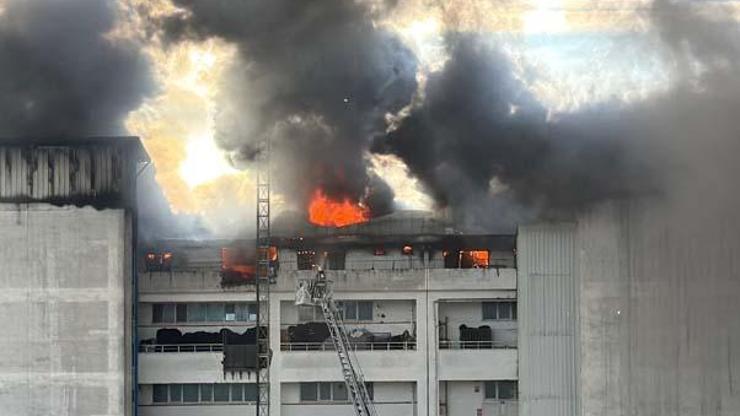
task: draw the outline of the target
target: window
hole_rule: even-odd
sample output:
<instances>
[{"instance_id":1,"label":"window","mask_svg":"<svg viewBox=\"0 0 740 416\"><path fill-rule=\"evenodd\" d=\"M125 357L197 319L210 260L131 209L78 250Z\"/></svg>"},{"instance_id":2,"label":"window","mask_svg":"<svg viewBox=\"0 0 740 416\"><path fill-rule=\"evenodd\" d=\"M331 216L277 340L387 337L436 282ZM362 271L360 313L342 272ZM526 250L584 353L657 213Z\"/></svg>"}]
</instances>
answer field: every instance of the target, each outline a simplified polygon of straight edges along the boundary
<instances>
[{"instance_id":1,"label":"window","mask_svg":"<svg viewBox=\"0 0 740 416\"><path fill-rule=\"evenodd\" d=\"M311 250L297 250L297 264L298 270L312 270L313 266L315 263L315 251Z\"/></svg>"},{"instance_id":2,"label":"window","mask_svg":"<svg viewBox=\"0 0 740 416\"><path fill-rule=\"evenodd\" d=\"M169 385L170 397L170 402L182 402L182 384L171 384Z\"/></svg>"},{"instance_id":3,"label":"window","mask_svg":"<svg viewBox=\"0 0 740 416\"><path fill-rule=\"evenodd\" d=\"M245 395L245 401L256 401L258 393L256 384L246 384L244 385Z\"/></svg>"},{"instance_id":4,"label":"window","mask_svg":"<svg viewBox=\"0 0 740 416\"><path fill-rule=\"evenodd\" d=\"M172 265L173 255L171 252L157 253L151 252L144 255L145 270L148 272L157 271L171 271Z\"/></svg>"},{"instance_id":5,"label":"window","mask_svg":"<svg viewBox=\"0 0 740 416\"><path fill-rule=\"evenodd\" d=\"M317 315L320 313L317 307L311 306L298 306L298 316L299 322L312 322L316 321L323 320L323 318Z\"/></svg>"},{"instance_id":6,"label":"window","mask_svg":"<svg viewBox=\"0 0 740 416\"><path fill-rule=\"evenodd\" d=\"M374 255L377 256L382 256L386 255L386 251L384 247L376 247L374 250Z\"/></svg>"},{"instance_id":7,"label":"window","mask_svg":"<svg viewBox=\"0 0 740 416\"><path fill-rule=\"evenodd\" d=\"M483 320L513 320L517 319L517 315L516 302L510 301L500 301L498 302L482 302L482 314Z\"/></svg>"},{"instance_id":8,"label":"window","mask_svg":"<svg viewBox=\"0 0 740 416\"><path fill-rule=\"evenodd\" d=\"M153 304L152 315L152 323L175 323L175 304Z\"/></svg>"},{"instance_id":9,"label":"window","mask_svg":"<svg viewBox=\"0 0 740 416\"><path fill-rule=\"evenodd\" d=\"M179 322L187 322L187 304L179 303L177 304L176 305L176 321Z\"/></svg>"},{"instance_id":10,"label":"window","mask_svg":"<svg viewBox=\"0 0 740 416\"><path fill-rule=\"evenodd\" d=\"M182 389L183 393L183 402L199 402L199 384L184 384Z\"/></svg>"},{"instance_id":11,"label":"window","mask_svg":"<svg viewBox=\"0 0 740 416\"><path fill-rule=\"evenodd\" d=\"M486 381L484 387L485 399L500 400L514 400L518 398L517 381Z\"/></svg>"},{"instance_id":12,"label":"window","mask_svg":"<svg viewBox=\"0 0 740 416\"><path fill-rule=\"evenodd\" d=\"M213 322L217 322L224 321L225 316L224 311L226 306L222 303L208 303L207 306L207 320Z\"/></svg>"},{"instance_id":13,"label":"window","mask_svg":"<svg viewBox=\"0 0 740 416\"><path fill-rule=\"evenodd\" d=\"M221 402L225 402L229 401L229 397L230 385L225 383L218 383L213 386L214 397L214 401Z\"/></svg>"},{"instance_id":14,"label":"window","mask_svg":"<svg viewBox=\"0 0 740 416\"><path fill-rule=\"evenodd\" d=\"M200 303L193 303L187 305L187 317L189 322L202 322L206 320L206 304Z\"/></svg>"},{"instance_id":15,"label":"window","mask_svg":"<svg viewBox=\"0 0 740 416\"><path fill-rule=\"evenodd\" d=\"M317 387L318 383L300 383L300 401L317 401Z\"/></svg>"},{"instance_id":16,"label":"window","mask_svg":"<svg viewBox=\"0 0 740 416\"><path fill-rule=\"evenodd\" d=\"M413 247L410 245L404 245L402 248L402 254L405 255L413 255Z\"/></svg>"},{"instance_id":17,"label":"window","mask_svg":"<svg viewBox=\"0 0 740 416\"><path fill-rule=\"evenodd\" d=\"M345 270L345 258L346 256L345 252L327 252L326 265L328 270Z\"/></svg>"},{"instance_id":18,"label":"window","mask_svg":"<svg viewBox=\"0 0 740 416\"><path fill-rule=\"evenodd\" d=\"M243 385L241 384L231 384L231 401L243 401L244 399L244 392Z\"/></svg>"},{"instance_id":19,"label":"window","mask_svg":"<svg viewBox=\"0 0 740 416\"><path fill-rule=\"evenodd\" d=\"M332 387L331 383L327 383L323 382L319 384L319 400L326 401L330 401L331 399L331 393Z\"/></svg>"},{"instance_id":20,"label":"window","mask_svg":"<svg viewBox=\"0 0 740 416\"><path fill-rule=\"evenodd\" d=\"M232 303L228 303L224 305L225 310L225 314L224 316L226 321L235 321L236 319L236 305Z\"/></svg>"},{"instance_id":21,"label":"window","mask_svg":"<svg viewBox=\"0 0 740 416\"><path fill-rule=\"evenodd\" d=\"M370 301L343 301L339 303L340 308L343 312L343 319L346 321L368 321L373 319L373 303Z\"/></svg>"},{"instance_id":22,"label":"window","mask_svg":"<svg viewBox=\"0 0 740 416\"><path fill-rule=\"evenodd\" d=\"M168 402L168 385L164 384L154 384L153 387L153 403L159 403Z\"/></svg>"},{"instance_id":23,"label":"window","mask_svg":"<svg viewBox=\"0 0 740 416\"><path fill-rule=\"evenodd\" d=\"M214 384L156 384L152 386L153 394L152 401L155 403L176 403L185 402L189 403L218 401L219 402L251 402L256 400L257 396L257 389L254 383L249 384L241 383L218 383Z\"/></svg>"},{"instance_id":24,"label":"window","mask_svg":"<svg viewBox=\"0 0 740 416\"><path fill-rule=\"evenodd\" d=\"M201 399L199 399L203 402L208 402L213 401L213 385L211 384L200 384L200 395Z\"/></svg>"},{"instance_id":25,"label":"window","mask_svg":"<svg viewBox=\"0 0 740 416\"><path fill-rule=\"evenodd\" d=\"M308 402L319 401L327 402L331 401L338 402L346 402L349 400L347 388L344 382L314 382L310 383L300 383L300 400ZM374 394L373 383L367 382L365 384L371 400L374 400Z\"/></svg>"}]
</instances>

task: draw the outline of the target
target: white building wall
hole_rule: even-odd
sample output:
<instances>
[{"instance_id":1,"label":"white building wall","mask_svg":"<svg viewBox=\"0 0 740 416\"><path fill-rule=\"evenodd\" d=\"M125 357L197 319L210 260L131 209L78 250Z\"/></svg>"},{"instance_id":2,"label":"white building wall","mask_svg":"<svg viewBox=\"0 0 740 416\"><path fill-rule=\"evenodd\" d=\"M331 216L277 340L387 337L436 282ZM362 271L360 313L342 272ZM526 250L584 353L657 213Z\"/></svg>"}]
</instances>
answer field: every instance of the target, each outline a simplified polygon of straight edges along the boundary
<instances>
[{"instance_id":1,"label":"white building wall","mask_svg":"<svg viewBox=\"0 0 740 416\"><path fill-rule=\"evenodd\" d=\"M58 207L45 204L0 204L0 233L4 241L0 248L0 314L3 318L0 351L0 413L10 415L47 416L123 415L130 411L129 364L130 340L124 335L128 334L125 301L130 292L126 290L131 283L131 247L130 220L124 210L113 209L99 210L90 207L80 208L72 206Z\"/></svg>"}]
</instances>

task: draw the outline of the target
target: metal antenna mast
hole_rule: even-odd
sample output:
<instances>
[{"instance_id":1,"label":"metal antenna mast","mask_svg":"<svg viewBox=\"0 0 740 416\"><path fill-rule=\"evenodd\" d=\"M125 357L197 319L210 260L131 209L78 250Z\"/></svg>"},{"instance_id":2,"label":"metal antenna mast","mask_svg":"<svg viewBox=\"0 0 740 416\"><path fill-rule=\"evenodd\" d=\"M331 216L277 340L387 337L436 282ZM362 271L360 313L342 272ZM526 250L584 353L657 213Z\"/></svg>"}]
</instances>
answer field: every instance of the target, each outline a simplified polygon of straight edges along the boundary
<instances>
[{"instance_id":1,"label":"metal antenna mast","mask_svg":"<svg viewBox=\"0 0 740 416\"><path fill-rule=\"evenodd\" d=\"M263 141L261 150L257 157L257 205L256 209L257 223L257 258L256 281L257 319L257 337L256 341L257 353L257 391L256 416L270 416L270 367L271 361L270 338L270 284L272 278L271 274L270 235L270 142L269 135L266 135Z\"/></svg>"}]
</instances>

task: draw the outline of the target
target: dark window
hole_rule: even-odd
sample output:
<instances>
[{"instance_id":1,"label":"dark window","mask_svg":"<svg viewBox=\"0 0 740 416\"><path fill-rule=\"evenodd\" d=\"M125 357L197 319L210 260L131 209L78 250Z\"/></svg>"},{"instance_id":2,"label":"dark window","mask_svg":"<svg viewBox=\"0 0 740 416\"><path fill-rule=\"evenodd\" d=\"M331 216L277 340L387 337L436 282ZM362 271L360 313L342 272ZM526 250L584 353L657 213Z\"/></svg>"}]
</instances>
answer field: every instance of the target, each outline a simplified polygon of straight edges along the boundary
<instances>
[{"instance_id":1,"label":"dark window","mask_svg":"<svg viewBox=\"0 0 740 416\"><path fill-rule=\"evenodd\" d=\"M312 270L313 266L315 263L315 251L311 250L297 250L297 264L298 270Z\"/></svg>"},{"instance_id":2,"label":"dark window","mask_svg":"<svg viewBox=\"0 0 740 416\"><path fill-rule=\"evenodd\" d=\"M169 388L170 392L170 402L181 402L182 400L182 384L170 384Z\"/></svg>"},{"instance_id":3,"label":"dark window","mask_svg":"<svg viewBox=\"0 0 740 416\"><path fill-rule=\"evenodd\" d=\"M213 401L213 385L211 384L201 384L200 387L200 401L205 402L209 402Z\"/></svg>"},{"instance_id":4,"label":"dark window","mask_svg":"<svg viewBox=\"0 0 740 416\"><path fill-rule=\"evenodd\" d=\"M484 384L484 395L485 399L495 399L497 398L496 387L496 382L494 381L486 381Z\"/></svg>"},{"instance_id":5,"label":"dark window","mask_svg":"<svg viewBox=\"0 0 740 416\"><path fill-rule=\"evenodd\" d=\"M188 305L183 303L180 303L176 304L176 321L179 322L186 322L188 321L187 316L187 307Z\"/></svg>"},{"instance_id":6,"label":"dark window","mask_svg":"<svg viewBox=\"0 0 740 416\"><path fill-rule=\"evenodd\" d=\"M518 395L517 386L517 381L486 381L484 385L485 389L484 394L486 399L511 400L517 399Z\"/></svg>"},{"instance_id":7,"label":"dark window","mask_svg":"<svg viewBox=\"0 0 740 416\"><path fill-rule=\"evenodd\" d=\"M501 302L499 303L498 304L498 319L505 320L511 319L511 303L507 302Z\"/></svg>"},{"instance_id":8,"label":"dark window","mask_svg":"<svg viewBox=\"0 0 740 416\"><path fill-rule=\"evenodd\" d=\"M317 401L317 383L300 383L300 401Z\"/></svg>"},{"instance_id":9,"label":"dark window","mask_svg":"<svg viewBox=\"0 0 740 416\"><path fill-rule=\"evenodd\" d=\"M214 395L214 401L220 402L229 401L229 396L230 384L218 383L213 385Z\"/></svg>"},{"instance_id":10,"label":"dark window","mask_svg":"<svg viewBox=\"0 0 740 416\"><path fill-rule=\"evenodd\" d=\"M256 401L257 399L257 388L256 384L246 384L244 385L245 393L245 400L248 401Z\"/></svg>"},{"instance_id":11,"label":"dark window","mask_svg":"<svg viewBox=\"0 0 740 416\"><path fill-rule=\"evenodd\" d=\"M377 247L376 249L375 247L374 254L376 256L381 256L386 255L386 251L384 247Z\"/></svg>"},{"instance_id":12,"label":"dark window","mask_svg":"<svg viewBox=\"0 0 740 416\"><path fill-rule=\"evenodd\" d=\"M343 304L344 316L344 320L357 320L357 302L351 301L344 301Z\"/></svg>"},{"instance_id":13,"label":"dark window","mask_svg":"<svg viewBox=\"0 0 740 416\"><path fill-rule=\"evenodd\" d=\"M202 322L206 320L206 304L200 303L192 303L187 305L188 321L191 322Z\"/></svg>"},{"instance_id":14,"label":"dark window","mask_svg":"<svg viewBox=\"0 0 740 416\"><path fill-rule=\"evenodd\" d=\"M373 316L373 302L363 301L358 303L358 320L362 320L367 321L372 320Z\"/></svg>"},{"instance_id":15,"label":"dark window","mask_svg":"<svg viewBox=\"0 0 740 416\"><path fill-rule=\"evenodd\" d=\"M168 401L168 385L164 384L153 384L153 402L158 403L163 403Z\"/></svg>"},{"instance_id":16,"label":"dark window","mask_svg":"<svg viewBox=\"0 0 740 416\"><path fill-rule=\"evenodd\" d=\"M199 384L183 384L183 402L195 402L199 401Z\"/></svg>"},{"instance_id":17,"label":"dark window","mask_svg":"<svg viewBox=\"0 0 740 416\"><path fill-rule=\"evenodd\" d=\"M162 322L173 323L175 322L175 305L173 304L164 304L163 309L163 313Z\"/></svg>"},{"instance_id":18,"label":"dark window","mask_svg":"<svg viewBox=\"0 0 740 416\"><path fill-rule=\"evenodd\" d=\"M348 396L345 383L344 382L341 382L337 383L333 383L333 401L346 401L348 400Z\"/></svg>"},{"instance_id":19,"label":"dark window","mask_svg":"<svg viewBox=\"0 0 740 416\"><path fill-rule=\"evenodd\" d=\"M244 400L244 396L243 385L241 384L231 384L231 401L242 401Z\"/></svg>"},{"instance_id":20,"label":"dark window","mask_svg":"<svg viewBox=\"0 0 740 416\"><path fill-rule=\"evenodd\" d=\"M163 322L164 309L164 305L162 304L153 304L152 307L152 322L155 323L159 323Z\"/></svg>"},{"instance_id":21,"label":"dark window","mask_svg":"<svg viewBox=\"0 0 740 416\"><path fill-rule=\"evenodd\" d=\"M517 381L498 381L498 399L505 400L512 400L517 398Z\"/></svg>"},{"instance_id":22,"label":"dark window","mask_svg":"<svg viewBox=\"0 0 740 416\"><path fill-rule=\"evenodd\" d=\"M482 316L484 320L492 320L497 319L497 302L482 302Z\"/></svg>"},{"instance_id":23,"label":"dark window","mask_svg":"<svg viewBox=\"0 0 740 416\"><path fill-rule=\"evenodd\" d=\"M327 255L327 270L345 270L345 252L329 252Z\"/></svg>"},{"instance_id":24,"label":"dark window","mask_svg":"<svg viewBox=\"0 0 740 416\"><path fill-rule=\"evenodd\" d=\"M324 401L330 401L331 399L331 383L321 382L323 383L319 383L319 400Z\"/></svg>"}]
</instances>

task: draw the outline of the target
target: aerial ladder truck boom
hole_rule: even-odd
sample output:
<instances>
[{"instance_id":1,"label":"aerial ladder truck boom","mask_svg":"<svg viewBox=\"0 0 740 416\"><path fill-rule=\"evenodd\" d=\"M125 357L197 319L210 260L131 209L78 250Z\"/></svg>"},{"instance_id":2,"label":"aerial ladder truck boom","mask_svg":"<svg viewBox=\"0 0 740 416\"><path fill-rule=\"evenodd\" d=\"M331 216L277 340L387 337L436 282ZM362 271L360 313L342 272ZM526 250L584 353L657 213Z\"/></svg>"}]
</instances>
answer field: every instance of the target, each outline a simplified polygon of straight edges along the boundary
<instances>
[{"instance_id":1,"label":"aerial ladder truck boom","mask_svg":"<svg viewBox=\"0 0 740 416\"><path fill-rule=\"evenodd\" d=\"M371 400L367 389L362 371L346 332L341 315L334 301L331 285L322 269L318 266L314 280L300 282L297 290L295 303L299 306L308 306L321 308L322 313L340 363L342 373L353 408L356 416L377 416L376 410Z\"/></svg>"}]
</instances>

